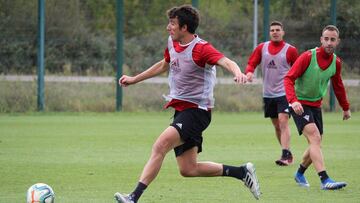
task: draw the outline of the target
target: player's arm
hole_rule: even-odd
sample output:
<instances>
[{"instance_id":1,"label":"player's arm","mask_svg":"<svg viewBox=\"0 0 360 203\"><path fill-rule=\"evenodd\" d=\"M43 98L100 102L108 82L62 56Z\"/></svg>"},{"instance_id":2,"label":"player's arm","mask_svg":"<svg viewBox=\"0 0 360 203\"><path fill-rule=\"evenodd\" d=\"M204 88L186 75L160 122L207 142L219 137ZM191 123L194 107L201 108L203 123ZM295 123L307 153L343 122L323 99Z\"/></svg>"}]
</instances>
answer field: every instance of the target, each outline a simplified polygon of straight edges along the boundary
<instances>
[{"instance_id":1,"label":"player's arm","mask_svg":"<svg viewBox=\"0 0 360 203\"><path fill-rule=\"evenodd\" d=\"M351 117L350 106L349 102L348 101L344 85L343 84L342 78L341 75L341 62L339 58L337 58L336 65L336 71L335 75L331 77L331 81L334 91L336 97L339 103L343 110L343 120L346 120L350 118Z\"/></svg>"},{"instance_id":2,"label":"player's arm","mask_svg":"<svg viewBox=\"0 0 360 203\"><path fill-rule=\"evenodd\" d=\"M233 61L226 57L209 43L206 42L201 44L199 43L194 47L193 52L193 56L195 63L201 67L205 67L205 64L213 65L217 65L220 66L230 72L234 75L234 81L237 83L245 83L246 81L246 77L241 71L238 65Z\"/></svg>"},{"instance_id":3,"label":"player's arm","mask_svg":"<svg viewBox=\"0 0 360 203\"><path fill-rule=\"evenodd\" d=\"M262 43L258 46L257 46L250 56L248 60L248 62L245 71L247 78L248 81L251 82L252 82L253 78L253 75L256 68L261 62L262 54L262 50L264 43Z\"/></svg>"},{"instance_id":4,"label":"player's arm","mask_svg":"<svg viewBox=\"0 0 360 203\"><path fill-rule=\"evenodd\" d=\"M163 73L169 69L169 63L166 62L165 59L162 59L162 60L156 63L152 66L138 75L134 76L123 75L119 80L119 84L122 86L127 86L133 84L135 84L139 82L158 75L162 73Z\"/></svg>"},{"instance_id":5,"label":"player's arm","mask_svg":"<svg viewBox=\"0 0 360 203\"><path fill-rule=\"evenodd\" d=\"M287 53L286 54L286 58L289 65L290 63L291 67L295 62L299 55L298 52L299 51L295 48L297 47L291 46L288 49Z\"/></svg>"},{"instance_id":6,"label":"player's arm","mask_svg":"<svg viewBox=\"0 0 360 203\"><path fill-rule=\"evenodd\" d=\"M217 65L221 66L222 67L230 72L234 75L234 81L239 84L241 84L246 83L247 79L246 80L246 75L242 73L238 65L233 61L224 56L219 61L218 59Z\"/></svg>"}]
</instances>

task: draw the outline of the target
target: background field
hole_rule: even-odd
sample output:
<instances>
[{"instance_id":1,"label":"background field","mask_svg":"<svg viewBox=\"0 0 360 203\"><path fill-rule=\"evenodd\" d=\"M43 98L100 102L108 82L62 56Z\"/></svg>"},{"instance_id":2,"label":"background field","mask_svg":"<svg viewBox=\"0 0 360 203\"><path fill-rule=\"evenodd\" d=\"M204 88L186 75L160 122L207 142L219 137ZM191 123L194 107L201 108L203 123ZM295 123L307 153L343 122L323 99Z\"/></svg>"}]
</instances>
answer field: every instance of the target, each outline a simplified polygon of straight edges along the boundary
<instances>
[{"instance_id":1,"label":"background field","mask_svg":"<svg viewBox=\"0 0 360 203\"><path fill-rule=\"evenodd\" d=\"M45 82L45 111L52 112L61 112L65 111L70 112L111 112L115 111L115 83L106 83L78 82L75 81L71 82ZM224 84L217 84L214 91L215 99L215 111L228 112L234 112L255 111L262 112L262 85L246 85ZM29 112L35 112L37 109L37 85L36 81L1 81L0 75L0 113ZM144 111L162 111L164 102L162 95L169 93L168 84L149 84L141 83L139 84L123 88L123 111L131 112ZM350 104L351 111L356 112L360 111L360 85L356 86L345 86ZM329 112L329 93L323 98L323 109ZM336 112L341 109L336 100Z\"/></svg>"},{"instance_id":2,"label":"background field","mask_svg":"<svg viewBox=\"0 0 360 203\"><path fill-rule=\"evenodd\" d=\"M27 188L37 182L44 182L52 186L56 194L56 203L97 203L114 202L112 196L117 191L130 192L136 184L139 175L149 155L153 141L158 135L171 121L172 111L159 113L62 113L0 114L0 203L15 203L24 202ZM276 167L274 162L281 154L269 121L263 118L261 113L224 113L214 112L212 125L205 131L204 151L199 155L199 160L207 160L236 165L251 161L255 163L263 194L259 202L358 202L360 198L360 159L359 114L355 112L349 121L343 123L341 113L324 113L325 135L323 146L328 172L334 179L348 182L348 186L342 191L320 191L318 178L312 167L307 172L307 178L311 185L310 189L299 188L292 179L306 144L304 137L297 136L293 122L291 120L292 142L292 149L295 156L295 165L288 167ZM221 177L215 178L184 178L179 175L172 151L167 157L159 175L142 197L141 202L171 202L192 203L215 202L255 202L254 198L242 184L234 179Z\"/></svg>"}]
</instances>

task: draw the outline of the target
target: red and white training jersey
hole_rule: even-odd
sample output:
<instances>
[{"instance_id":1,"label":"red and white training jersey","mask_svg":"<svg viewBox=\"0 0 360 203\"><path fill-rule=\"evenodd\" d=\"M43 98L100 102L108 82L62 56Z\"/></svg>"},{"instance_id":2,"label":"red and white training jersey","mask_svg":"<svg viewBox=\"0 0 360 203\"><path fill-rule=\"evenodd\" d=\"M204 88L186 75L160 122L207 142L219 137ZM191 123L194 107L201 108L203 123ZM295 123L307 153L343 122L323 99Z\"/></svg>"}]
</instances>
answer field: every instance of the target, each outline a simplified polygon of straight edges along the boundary
<instances>
[{"instance_id":1,"label":"red and white training jersey","mask_svg":"<svg viewBox=\"0 0 360 203\"><path fill-rule=\"evenodd\" d=\"M165 61L170 64L169 79L170 93L167 98L170 100L165 106L166 108L170 106L180 111L190 108L199 108L209 110L214 107L213 89L215 84L216 76L216 71L214 66L224 55L214 48L212 45L195 35L195 38L188 44L184 46L178 42L173 40L169 37L168 42L168 46L164 53Z\"/></svg>"},{"instance_id":2,"label":"red and white training jersey","mask_svg":"<svg viewBox=\"0 0 360 203\"><path fill-rule=\"evenodd\" d=\"M260 64L262 70L263 82L263 97L270 98L280 97L285 95L285 91L283 83L283 80L290 68L297 58L298 54L297 49L289 44L283 41L279 42L267 41L268 42L261 43L254 51L250 57L248 63L247 67L245 72L254 72L256 66Z\"/></svg>"}]
</instances>

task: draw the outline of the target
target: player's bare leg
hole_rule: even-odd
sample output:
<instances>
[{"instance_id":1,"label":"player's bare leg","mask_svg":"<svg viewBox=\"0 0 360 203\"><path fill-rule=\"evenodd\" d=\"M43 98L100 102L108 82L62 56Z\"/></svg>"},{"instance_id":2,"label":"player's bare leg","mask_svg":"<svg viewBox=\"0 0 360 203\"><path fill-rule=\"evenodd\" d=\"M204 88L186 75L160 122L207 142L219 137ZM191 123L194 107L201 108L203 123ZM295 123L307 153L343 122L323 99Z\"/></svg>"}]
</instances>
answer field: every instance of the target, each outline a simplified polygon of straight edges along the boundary
<instances>
[{"instance_id":1,"label":"player's bare leg","mask_svg":"<svg viewBox=\"0 0 360 203\"><path fill-rule=\"evenodd\" d=\"M290 131L288 123L289 117L289 115L285 113L279 113L277 118L273 118L271 119L274 126L276 135L279 142L282 148L282 154L280 159L275 161L276 164L280 166L285 166L289 165L293 163L293 158L292 154L290 150Z\"/></svg>"}]
</instances>

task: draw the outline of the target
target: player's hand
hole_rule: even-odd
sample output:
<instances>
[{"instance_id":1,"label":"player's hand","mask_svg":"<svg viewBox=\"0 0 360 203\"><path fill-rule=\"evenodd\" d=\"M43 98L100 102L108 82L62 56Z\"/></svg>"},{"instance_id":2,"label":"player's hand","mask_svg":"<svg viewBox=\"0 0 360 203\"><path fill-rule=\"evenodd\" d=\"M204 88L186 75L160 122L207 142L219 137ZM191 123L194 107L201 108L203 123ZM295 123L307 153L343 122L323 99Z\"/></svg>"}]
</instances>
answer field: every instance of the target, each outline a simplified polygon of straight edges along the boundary
<instances>
[{"instance_id":1,"label":"player's hand","mask_svg":"<svg viewBox=\"0 0 360 203\"><path fill-rule=\"evenodd\" d=\"M345 111L343 111L343 120L347 120L350 119L351 115L351 111L349 110Z\"/></svg>"},{"instance_id":2,"label":"player's hand","mask_svg":"<svg viewBox=\"0 0 360 203\"><path fill-rule=\"evenodd\" d=\"M291 105L292 108L297 115L302 115L304 112L304 110L301 104L302 103L297 102L293 102Z\"/></svg>"},{"instance_id":3,"label":"player's hand","mask_svg":"<svg viewBox=\"0 0 360 203\"><path fill-rule=\"evenodd\" d=\"M248 72L246 75L247 79L247 81L252 82L253 80L253 73L252 72Z\"/></svg>"},{"instance_id":4,"label":"player's hand","mask_svg":"<svg viewBox=\"0 0 360 203\"><path fill-rule=\"evenodd\" d=\"M246 83L247 79L246 75L242 73L241 73L237 75L233 78L236 83L238 84L242 84Z\"/></svg>"},{"instance_id":5,"label":"player's hand","mask_svg":"<svg viewBox=\"0 0 360 203\"><path fill-rule=\"evenodd\" d=\"M123 75L119 80L119 85L125 87L132 84L136 83L135 78L136 77L126 76L128 75Z\"/></svg>"}]
</instances>

